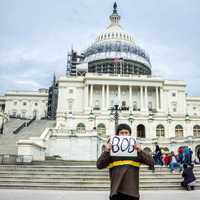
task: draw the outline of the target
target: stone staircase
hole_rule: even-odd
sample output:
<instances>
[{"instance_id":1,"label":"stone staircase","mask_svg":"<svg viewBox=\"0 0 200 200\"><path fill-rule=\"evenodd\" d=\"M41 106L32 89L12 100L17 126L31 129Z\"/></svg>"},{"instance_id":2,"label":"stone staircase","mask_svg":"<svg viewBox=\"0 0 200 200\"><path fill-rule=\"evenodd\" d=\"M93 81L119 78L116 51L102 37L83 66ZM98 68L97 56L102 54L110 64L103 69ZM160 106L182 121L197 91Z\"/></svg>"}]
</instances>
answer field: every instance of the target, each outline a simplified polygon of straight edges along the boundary
<instances>
[{"instance_id":1,"label":"stone staircase","mask_svg":"<svg viewBox=\"0 0 200 200\"><path fill-rule=\"evenodd\" d=\"M52 164L54 162L49 162L51 163L32 165L0 165L0 188L14 188L47 189L79 190L90 191L109 190L109 183L108 170L98 170L92 162L86 163L76 162L72 163L68 162L62 165ZM181 190L180 183L182 180L180 172L173 173L169 172L169 169L165 167L156 167L154 172L150 171L146 166L142 166L140 172L140 190ZM195 166L194 171L197 178L197 184L196 189L200 189L200 166Z\"/></svg>"},{"instance_id":2,"label":"stone staircase","mask_svg":"<svg viewBox=\"0 0 200 200\"><path fill-rule=\"evenodd\" d=\"M55 121L49 120L36 120L31 123L30 126L24 128L16 134L12 134L13 130L20 126L25 120L16 119L12 119L6 123L4 129L4 133L2 136L0 133L0 154L17 154L17 149L16 142L21 139L27 139L30 137L36 137L41 135L45 128L49 127L53 127L55 125Z\"/></svg>"},{"instance_id":3,"label":"stone staircase","mask_svg":"<svg viewBox=\"0 0 200 200\"><path fill-rule=\"evenodd\" d=\"M30 120L16 119L12 118L4 124L4 135L13 134L13 131L16 129L25 122L27 122Z\"/></svg>"}]
</instances>

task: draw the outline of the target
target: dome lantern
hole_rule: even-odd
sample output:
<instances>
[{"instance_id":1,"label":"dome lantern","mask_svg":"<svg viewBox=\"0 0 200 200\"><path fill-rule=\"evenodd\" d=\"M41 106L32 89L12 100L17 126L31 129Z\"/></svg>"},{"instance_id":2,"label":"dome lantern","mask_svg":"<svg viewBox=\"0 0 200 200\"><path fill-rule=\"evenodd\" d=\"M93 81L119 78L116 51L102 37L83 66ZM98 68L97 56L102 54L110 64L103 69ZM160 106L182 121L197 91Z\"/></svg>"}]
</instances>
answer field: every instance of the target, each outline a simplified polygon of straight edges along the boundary
<instances>
[{"instance_id":1,"label":"dome lantern","mask_svg":"<svg viewBox=\"0 0 200 200\"><path fill-rule=\"evenodd\" d=\"M113 12L111 16L110 15L111 25L118 25L121 17L120 16L119 14L118 16L117 9L117 3L115 2L113 6Z\"/></svg>"}]
</instances>

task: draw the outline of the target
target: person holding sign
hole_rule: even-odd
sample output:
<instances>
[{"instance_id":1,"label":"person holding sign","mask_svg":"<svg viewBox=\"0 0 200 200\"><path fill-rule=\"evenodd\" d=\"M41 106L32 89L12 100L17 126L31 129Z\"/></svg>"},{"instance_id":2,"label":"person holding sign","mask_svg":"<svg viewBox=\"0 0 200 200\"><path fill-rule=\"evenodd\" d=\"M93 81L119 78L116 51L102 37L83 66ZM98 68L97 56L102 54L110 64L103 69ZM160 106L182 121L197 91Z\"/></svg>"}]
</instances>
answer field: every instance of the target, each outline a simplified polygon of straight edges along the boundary
<instances>
[{"instance_id":1,"label":"person holding sign","mask_svg":"<svg viewBox=\"0 0 200 200\"><path fill-rule=\"evenodd\" d=\"M98 169L109 168L109 172L111 183L110 200L139 200L140 197L139 192L139 173L140 165L143 164L149 165L153 170L154 166L154 162L151 156L143 151L140 144L138 144L136 140L131 136L131 129L129 125L125 124L120 124L117 128L115 136L111 137L108 142L105 150L98 159L96 164Z\"/></svg>"}]
</instances>

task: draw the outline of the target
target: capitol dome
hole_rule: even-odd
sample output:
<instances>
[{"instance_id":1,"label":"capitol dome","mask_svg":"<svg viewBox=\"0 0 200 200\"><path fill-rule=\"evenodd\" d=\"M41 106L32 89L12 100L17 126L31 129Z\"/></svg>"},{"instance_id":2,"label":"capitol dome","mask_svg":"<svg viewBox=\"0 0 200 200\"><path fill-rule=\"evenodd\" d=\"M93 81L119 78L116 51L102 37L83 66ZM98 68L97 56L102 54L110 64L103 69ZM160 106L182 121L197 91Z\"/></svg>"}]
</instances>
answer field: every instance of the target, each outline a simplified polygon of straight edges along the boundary
<instances>
[{"instance_id":1,"label":"capitol dome","mask_svg":"<svg viewBox=\"0 0 200 200\"><path fill-rule=\"evenodd\" d=\"M97 37L96 42L97 43L107 42L112 41L117 41L121 42L134 43L133 37L131 36L126 32L123 29L119 23L120 19L120 17L117 12L117 5L115 2L114 7L113 13L110 17L111 24L108 27L104 32Z\"/></svg>"},{"instance_id":2,"label":"capitol dome","mask_svg":"<svg viewBox=\"0 0 200 200\"><path fill-rule=\"evenodd\" d=\"M115 1L113 8L113 12L110 17L111 24L107 28L104 32L98 35L94 43L90 47L85 50L84 55L85 57L84 62L88 62L88 72L107 73L128 74L151 75L151 66L150 59L147 53L143 49L136 45L133 36L124 31L120 24L120 16L117 11L117 5Z\"/></svg>"}]
</instances>

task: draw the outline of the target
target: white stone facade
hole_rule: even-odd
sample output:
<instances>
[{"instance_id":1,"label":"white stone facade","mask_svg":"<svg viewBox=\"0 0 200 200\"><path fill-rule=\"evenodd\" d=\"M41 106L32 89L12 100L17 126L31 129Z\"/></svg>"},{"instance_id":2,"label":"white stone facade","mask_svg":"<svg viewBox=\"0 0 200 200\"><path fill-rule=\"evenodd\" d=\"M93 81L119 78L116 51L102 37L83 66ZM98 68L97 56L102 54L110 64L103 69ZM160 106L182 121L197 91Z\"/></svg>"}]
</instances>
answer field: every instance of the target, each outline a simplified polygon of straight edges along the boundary
<instances>
[{"instance_id":1,"label":"white stone facade","mask_svg":"<svg viewBox=\"0 0 200 200\"><path fill-rule=\"evenodd\" d=\"M5 95L6 103L5 107L5 111L9 116L18 117L29 119L32 119L35 115L37 119L42 119L40 118L46 117L47 113L48 94L48 90L44 89L40 89L37 91L11 91L6 93Z\"/></svg>"},{"instance_id":2,"label":"white stone facade","mask_svg":"<svg viewBox=\"0 0 200 200\"><path fill-rule=\"evenodd\" d=\"M144 148L153 151L155 141L162 147L166 147L171 151L177 151L178 147L187 145L192 148L195 153L200 146L200 97L188 97L186 94L186 82L179 80L165 80L160 77L151 76L151 64L148 55L145 51L135 44L134 38L124 31L119 23L120 17L117 12L116 6L114 6L113 14L110 17L111 23L103 33L98 36L94 44L87 49L84 53L85 57L76 67L76 71L66 76L61 76L58 81L58 102L56 122L56 128L46 129L40 138L31 139L28 141L19 141L18 146L20 153L26 152L31 153L27 149L27 147L37 153L33 156L33 160L43 160L47 156L53 156L58 155L67 160L96 160L98 156L101 152L109 136L115 134L115 126L114 117L110 110L116 104L120 106L119 119L118 123L125 123L129 124L132 130L132 135L135 137L143 144ZM10 111L14 108L10 106Z\"/></svg>"},{"instance_id":3,"label":"white stone facade","mask_svg":"<svg viewBox=\"0 0 200 200\"><path fill-rule=\"evenodd\" d=\"M61 127L72 130L76 130L79 123L84 123L86 131L90 131L93 127L88 119L90 111L92 110L96 116L96 126L102 122L106 128L106 135L111 135L114 131L114 126L111 126L112 123L109 109L117 100L120 106L124 105L128 110L122 110L119 114L119 123L124 122L130 124L132 128L133 135L137 137L137 128L139 124L143 124L145 127L145 138L149 139L153 139L158 137L159 130L156 136L156 127L159 125L163 125L164 129L164 137L167 138L195 136L194 135L193 129L195 125L200 125L200 98L190 98L186 96L186 85L184 81L168 81L157 77L139 76L131 76L127 77L111 75L98 76L98 74L88 74L84 77L61 77L59 80L59 91L57 115L57 127ZM183 135L178 135L180 131L174 127L181 125L183 129ZM133 115L134 121L132 124L127 120L131 112ZM192 110L192 105L196 105L195 114Z\"/></svg>"}]
</instances>

